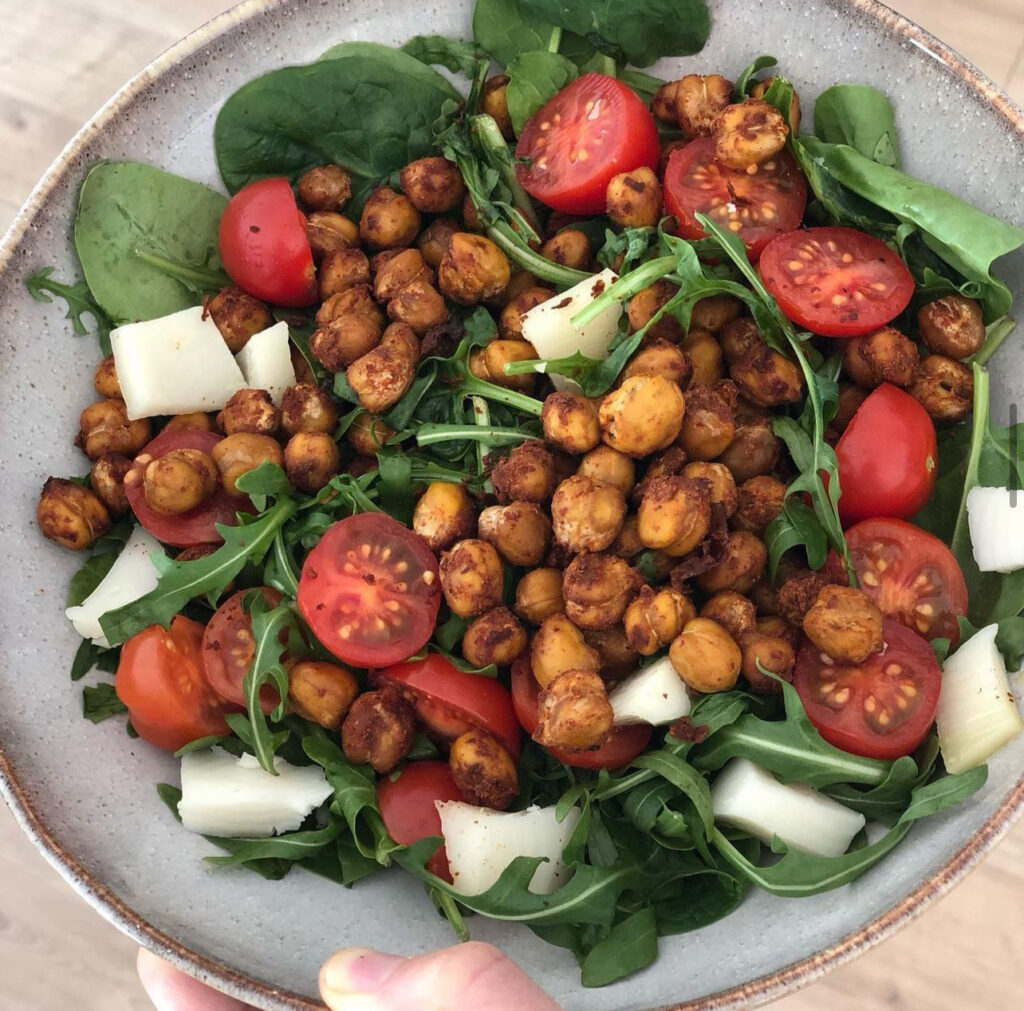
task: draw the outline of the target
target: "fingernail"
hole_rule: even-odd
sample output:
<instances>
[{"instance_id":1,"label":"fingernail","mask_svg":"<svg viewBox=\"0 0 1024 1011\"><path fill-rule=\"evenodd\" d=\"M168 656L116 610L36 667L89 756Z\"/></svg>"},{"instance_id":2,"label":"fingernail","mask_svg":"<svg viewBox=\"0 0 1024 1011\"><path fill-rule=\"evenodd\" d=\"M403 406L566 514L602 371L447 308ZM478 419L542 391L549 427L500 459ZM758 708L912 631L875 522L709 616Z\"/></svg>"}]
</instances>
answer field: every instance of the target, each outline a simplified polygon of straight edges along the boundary
<instances>
[{"instance_id":1,"label":"fingernail","mask_svg":"<svg viewBox=\"0 0 1024 1011\"><path fill-rule=\"evenodd\" d=\"M405 960L403 957L383 953L368 949L348 949L337 952L325 965L322 974L322 986L334 995L340 997L372 993L379 989Z\"/></svg>"}]
</instances>

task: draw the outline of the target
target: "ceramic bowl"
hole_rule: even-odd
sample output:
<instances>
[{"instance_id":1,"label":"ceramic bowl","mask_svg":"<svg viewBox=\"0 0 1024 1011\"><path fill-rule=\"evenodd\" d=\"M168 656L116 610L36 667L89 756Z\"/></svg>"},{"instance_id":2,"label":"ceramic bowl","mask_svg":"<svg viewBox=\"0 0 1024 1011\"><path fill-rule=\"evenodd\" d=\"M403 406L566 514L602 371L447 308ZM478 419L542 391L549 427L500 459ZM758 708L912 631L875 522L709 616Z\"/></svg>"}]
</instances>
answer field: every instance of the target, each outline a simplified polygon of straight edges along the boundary
<instances>
[{"instance_id":1,"label":"ceramic bowl","mask_svg":"<svg viewBox=\"0 0 1024 1011\"><path fill-rule=\"evenodd\" d=\"M79 560L39 537L33 514L46 475L82 473L85 461L70 444L80 408L90 401L95 342L73 337L59 310L31 301L22 284L29 272L54 263L61 278L75 274L70 232L76 193L88 167L101 159L141 159L217 186L211 135L216 110L237 87L270 67L312 61L328 44L352 38L397 43L424 29L469 37L469 2L408 5L376 0L248 0L175 46L126 87L80 132L37 187L0 249L0 414L5 508L0 513L3 573L0 589L0 784L18 819L50 861L87 900L135 939L216 986L264 1009L313 1009L317 967L331 949L358 943L410 954L449 944L453 937L415 880L399 872L381 874L347 891L301 872L275 884L244 871L212 871L202 861L209 844L181 830L158 799L153 784L176 778L176 762L127 736L118 720L95 726L80 718L80 692L65 676L77 643L61 612L67 581ZM850 887L812 899L787 901L756 893L731 917L694 934L664 939L657 964L627 982L583 992L572 958L522 929L473 918L473 936L494 942L528 969L566 1007L605 1011L662 1007L738 1008L755 1006L813 979L886 936L959 880L1005 832L1024 804L1024 738L996 757L986 789L960 808L919 825L896 852ZM735 72L760 52L776 55L808 104L818 91L839 80L880 86L895 98L906 166L1015 224L1024 225L1024 117L1004 95L953 52L874 0L713 0L714 32L705 52L655 69L666 77L692 70ZM992 370L999 414L1024 390L1024 363L1019 339ZM1024 256L1001 265L1018 298L1024 298Z\"/></svg>"}]
</instances>

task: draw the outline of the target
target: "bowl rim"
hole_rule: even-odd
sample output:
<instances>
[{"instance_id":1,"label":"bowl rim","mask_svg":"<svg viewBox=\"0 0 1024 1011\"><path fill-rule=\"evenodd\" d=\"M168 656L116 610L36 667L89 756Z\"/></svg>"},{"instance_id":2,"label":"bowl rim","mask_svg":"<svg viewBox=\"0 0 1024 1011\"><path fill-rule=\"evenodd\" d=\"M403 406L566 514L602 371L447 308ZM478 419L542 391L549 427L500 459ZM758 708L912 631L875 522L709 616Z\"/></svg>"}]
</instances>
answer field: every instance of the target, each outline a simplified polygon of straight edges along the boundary
<instances>
[{"instance_id":1,"label":"bowl rim","mask_svg":"<svg viewBox=\"0 0 1024 1011\"><path fill-rule=\"evenodd\" d=\"M836 967L848 963L918 917L929 904L947 893L974 869L1024 812L1024 773L994 813L931 879L874 919L823 950L735 987L651 1011L732 1011L759 1006L812 983ZM57 839L20 780L13 760L0 740L0 792L23 830L65 881L97 911L136 942L195 977L243 1001L275 1002L273 1007L290 1011L323 1011L324 1004L290 990L276 988L188 948L144 919L87 869ZM51 192L75 167L74 161L88 142L124 109L142 90L207 45L237 27L294 0L244 0L213 18L167 49L114 94L74 136L46 170L0 242L0 272L4 271ZM1011 131L1024 141L1024 111L997 85L961 55L910 19L875 0L824 0L832 8L859 13L936 60L948 76L961 83L993 109Z\"/></svg>"}]
</instances>

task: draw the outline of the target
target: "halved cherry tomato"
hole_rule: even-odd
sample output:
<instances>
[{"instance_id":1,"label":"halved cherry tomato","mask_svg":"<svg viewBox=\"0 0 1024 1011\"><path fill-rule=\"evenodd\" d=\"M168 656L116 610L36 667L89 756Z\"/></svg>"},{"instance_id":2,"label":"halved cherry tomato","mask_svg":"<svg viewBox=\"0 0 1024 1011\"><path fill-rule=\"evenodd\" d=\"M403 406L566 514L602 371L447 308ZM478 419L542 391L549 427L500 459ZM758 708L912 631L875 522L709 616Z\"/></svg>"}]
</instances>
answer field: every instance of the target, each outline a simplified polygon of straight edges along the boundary
<instances>
[{"instance_id":1,"label":"halved cherry tomato","mask_svg":"<svg viewBox=\"0 0 1024 1011\"><path fill-rule=\"evenodd\" d=\"M438 561L420 537L384 513L362 513L341 520L330 527L304 562L297 598L301 613L323 645L342 661L361 667L383 667L399 662L419 652L433 632L441 600Z\"/></svg>"},{"instance_id":2,"label":"halved cherry tomato","mask_svg":"<svg viewBox=\"0 0 1024 1011\"><path fill-rule=\"evenodd\" d=\"M141 738L159 748L172 752L199 738L231 733L223 715L237 708L225 704L211 688L204 673L200 657L200 646L204 629L201 624L179 615L172 620L170 629L153 626L135 635L124 644L116 674L115 686L118 697L128 708L130 721Z\"/></svg>"},{"instance_id":3,"label":"halved cherry tomato","mask_svg":"<svg viewBox=\"0 0 1024 1011\"><path fill-rule=\"evenodd\" d=\"M139 454L125 478L124 485L129 504L141 524L162 542L179 547L221 543L223 539L216 529L217 524L234 526L237 512L252 512L252 506L248 498L232 496L221 487L197 507L185 513L174 515L167 515L154 511L146 501L143 485L143 478L146 467L151 461L179 449L196 449L208 454L222 437L214 433L198 430L171 430L159 433Z\"/></svg>"},{"instance_id":4,"label":"halved cherry tomato","mask_svg":"<svg viewBox=\"0 0 1024 1011\"><path fill-rule=\"evenodd\" d=\"M417 761L408 763L397 778L380 777L377 794L378 806L387 831L396 842L403 845L410 845L426 837L443 835L440 816L435 806L436 801L466 801L455 782L449 764L439 761ZM432 855L427 869L448 882L452 881L446 851L443 845Z\"/></svg>"},{"instance_id":5,"label":"halved cherry tomato","mask_svg":"<svg viewBox=\"0 0 1024 1011\"><path fill-rule=\"evenodd\" d=\"M807 200L807 185L804 177L788 150L767 161L752 173L736 170L720 165L715 159L715 146L712 138L699 138L672 152L665 171L664 188L666 211L675 217L679 236L690 239L705 237L705 232L694 216L699 212L738 235L745 243L751 260L756 260L766 245L778 236L798 228L802 220Z\"/></svg>"},{"instance_id":6,"label":"halved cherry tomato","mask_svg":"<svg viewBox=\"0 0 1024 1011\"><path fill-rule=\"evenodd\" d=\"M837 506L844 525L875 517L910 518L924 506L934 489L938 462L936 433L932 419L918 401L892 384L883 383L868 396L855 413L836 446L842 495Z\"/></svg>"},{"instance_id":7,"label":"halved cherry tomato","mask_svg":"<svg viewBox=\"0 0 1024 1011\"><path fill-rule=\"evenodd\" d=\"M888 760L909 754L922 742L933 722L941 685L941 671L933 649L923 638L892 619L885 619L883 627L885 649L856 667L835 665L809 641L805 641L799 652L793 682L809 718L824 739L835 746L853 754Z\"/></svg>"},{"instance_id":8,"label":"halved cherry tomato","mask_svg":"<svg viewBox=\"0 0 1024 1011\"><path fill-rule=\"evenodd\" d=\"M578 78L552 98L525 125L516 148L516 158L525 160L517 166L518 177L528 193L551 208L573 214L599 214L605 211L607 185L615 175L645 166L657 171L660 155L659 134L651 112L633 90L614 77L590 72Z\"/></svg>"},{"instance_id":9,"label":"halved cherry tomato","mask_svg":"<svg viewBox=\"0 0 1024 1011\"><path fill-rule=\"evenodd\" d=\"M265 179L250 183L232 197L222 216L219 234L220 257L228 274L237 285L254 296L276 305L287 306L307 306L317 301L317 288L312 252L306 234L306 218L299 210L289 181L284 177Z\"/></svg>"},{"instance_id":10,"label":"halved cherry tomato","mask_svg":"<svg viewBox=\"0 0 1024 1011\"><path fill-rule=\"evenodd\" d=\"M759 268L763 282L788 317L799 325L819 334L832 337L855 337L874 332L897 317L907 306L915 288L914 279L901 257L882 241L857 230L840 227L823 227L793 232L772 241L763 251Z\"/></svg>"},{"instance_id":11,"label":"halved cherry tomato","mask_svg":"<svg viewBox=\"0 0 1024 1011\"><path fill-rule=\"evenodd\" d=\"M271 607L277 606L282 598L281 592L269 587L263 587L258 590L249 589L238 591L220 606L207 625L202 640L202 661L207 678L214 691L228 702L245 707L246 701L243 690L243 681L252 663L255 653L255 644L252 633L252 620L243 603L249 593L260 592ZM279 704L280 697L276 689L267 683L260 690L260 706L267 715ZM288 640L285 632L283 642Z\"/></svg>"},{"instance_id":12,"label":"halved cherry tomato","mask_svg":"<svg viewBox=\"0 0 1024 1011\"><path fill-rule=\"evenodd\" d=\"M444 743L450 743L463 733L475 728L485 729L500 741L515 760L520 754L520 729L509 692L496 680L481 675L462 672L442 655L431 653L426 658L390 667L375 674L376 683L395 683L413 699L418 717L430 735Z\"/></svg>"},{"instance_id":13,"label":"halved cherry tomato","mask_svg":"<svg viewBox=\"0 0 1024 1011\"><path fill-rule=\"evenodd\" d=\"M653 733L653 727L647 724L636 724L614 728L606 742L597 749L580 752L568 752L553 748L547 748L550 754L562 763L573 767L593 770L622 768L638 756L647 746ZM532 672L528 659L521 658L512 665L511 672L512 696L516 715L524 730L532 736L539 721L539 702L540 688Z\"/></svg>"},{"instance_id":14,"label":"halved cherry tomato","mask_svg":"<svg viewBox=\"0 0 1024 1011\"><path fill-rule=\"evenodd\" d=\"M968 608L968 590L958 562L948 547L932 534L899 519L881 518L862 521L846 531L846 539L861 589L872 598L886 616L900 622L926 639L947 638L955 645L959 640L958 616L966 616ZM833 559L830 564L835 568L839 559Z\"/></svg>"}]
</instances>

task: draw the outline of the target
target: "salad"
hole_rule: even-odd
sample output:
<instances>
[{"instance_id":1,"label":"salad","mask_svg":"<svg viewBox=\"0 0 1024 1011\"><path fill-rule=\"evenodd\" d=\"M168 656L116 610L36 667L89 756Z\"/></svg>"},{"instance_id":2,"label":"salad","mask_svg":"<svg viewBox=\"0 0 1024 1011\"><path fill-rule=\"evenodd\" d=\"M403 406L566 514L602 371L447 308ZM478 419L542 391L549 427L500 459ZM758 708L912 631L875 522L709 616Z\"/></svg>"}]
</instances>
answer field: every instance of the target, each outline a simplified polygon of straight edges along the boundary
<instances>
[{"instance_id":1,"label":"salad","mask_svg":"<svg viewBox=\"0 0 1024 1011\"><path fill-rule=\"evenodd\" d=\"M1011 293L991 266L1024 243L1024 233L901 171L893 105L879 90L846 83L825 88L803 124L799 97L772 57L665 81L637 68L700 51L710 29L703 0L629 7L530 0L478 0L471 41L419 35L400 48L343 42L310 66L277 69L243 86L219 110L213 141L226 195L152 166L125 161L94 166L83 184L73 232L83 279L63 284L45 267L26 282L39 300L64 299L75 334L98 333L102 354L76 442L92 465L87 476L47 479L37 509L43 535L88 557L70 584L67 615L83 640L70 668L93 722L127 714L127 732L181 758L180 786L157 786L174 817L222 850L208 860L281 879L296 865L349 887L393 864L416 877L462 939L473 913L521 923L578 958L584 986L604 986L652 963L661 936L695 930L731 913L754 886L788 898L850 883L901 843L916 822L965 801L985 784L987 760L1023 727L1008 681L1024 654L1024 540L1011 510L1024 473L1018 431L991 421L987 362L1013 331Z\"/></svg>"}]
</instances>

